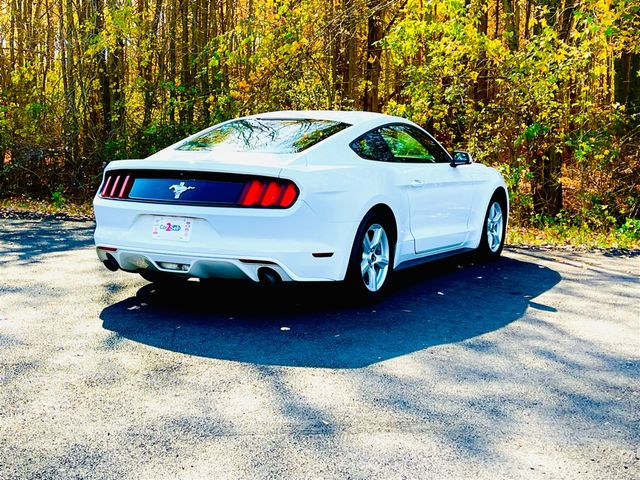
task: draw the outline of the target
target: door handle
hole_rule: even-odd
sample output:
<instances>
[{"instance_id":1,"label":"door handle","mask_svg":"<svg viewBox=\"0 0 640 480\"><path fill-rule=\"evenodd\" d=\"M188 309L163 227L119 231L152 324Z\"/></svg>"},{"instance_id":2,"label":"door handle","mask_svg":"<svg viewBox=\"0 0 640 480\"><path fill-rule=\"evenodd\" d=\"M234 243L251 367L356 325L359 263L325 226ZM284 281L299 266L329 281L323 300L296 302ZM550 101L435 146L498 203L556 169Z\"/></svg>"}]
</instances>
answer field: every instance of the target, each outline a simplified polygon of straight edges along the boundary
<instances>
[{"instance_id":1,"label":"door handle","mask_svg":"<svg viewBox=\"0 0 640 480\"><path fill-rule=\"evenodd\" d=\"M417 179L414 179L410 184L411 187L417 188L421 187L425 185L425 182L421 180Z\"/></svg>"}]
</instances>

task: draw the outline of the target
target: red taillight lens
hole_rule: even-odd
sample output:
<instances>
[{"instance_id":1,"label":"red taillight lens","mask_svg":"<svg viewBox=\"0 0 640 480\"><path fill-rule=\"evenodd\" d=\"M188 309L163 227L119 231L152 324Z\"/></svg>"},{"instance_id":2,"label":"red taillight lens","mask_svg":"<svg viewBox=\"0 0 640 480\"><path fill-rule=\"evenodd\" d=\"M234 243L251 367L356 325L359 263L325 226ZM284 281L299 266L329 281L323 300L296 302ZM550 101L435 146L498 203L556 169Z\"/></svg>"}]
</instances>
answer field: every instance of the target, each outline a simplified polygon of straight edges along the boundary
<instances>
[{"instance_id":1,"label":"red taillight lens","mask_svg":"<svg viewBox=\"0 0 640 480\"><path fill-rule=\"evenodd\" d=\"M108 194L107 193L109 190L110 185L113 178L112 176L108 176L105 181L104 186L100 194L100 196L104 197Z\"/></svg>"},{"instance_id":2,"label":"red taillight lens","mask_svg":"<svg viewBox=\"0 0 640 480\"><path fill-rule=\"evenodd\" d=\"M277 207L286 208L292 205L295 201L298 195L298 190L294 184L287 180L277 180L265 181L254 179L247 182L239 199L238 204L244 206L269 207Z\"/></svg>"},{"instance_id":3,"label":"red taillight lens","mask_svg":"<svg viewBox=\"0 0 640 480\"><path fill-rule=\"evenodd\" d=\"M284 191L282 197L280 201L280 205L284 207L288 207L288 206L292 205L296 198L298 193L296 187L289 183Z\"/></svg>"},{"instance_id":4,"label":"red taillight lens","mask_svg":"<svg viewBox=\"0 0 640 480\"><path fill-rule=\"evenodd\" d=\"M120 181L120 175L116 176L115 180L108 196L110 197L114 197L115 195L116 190Z\"/></svg>"},{"instance_id":5,"label":"red taillight lens","mask_svg":"<svg viewBox=\"0 0 640 480\"><path fill-rule=\"evenodd\" d=\"M253 205L258 202L260 198L263 191L263 185L260 181L256 180L252 180L247 183L239 201L240 205L248 206Z\"/></svg>"},{"instance_id":6,"label":"red taillight lens","mask_svg":"<svg viewBox=\"0 0 640 480\"><path fill-rule=\"evenodd\" d=\"M274 205L280 195L281 187L282 186L277 183L273 181L269 183L267 188L259 204L264 207Z\"/></svg>"},{"instance_id":7,"label":"red taillight lens","mask_svg":"<svg viewBox=\"0 0 640 480\"><path fill-rule=\"evenodd\" d=\"M118 195L119 198L124 198L125 190L126 192L130 179L130 175L127 175L119 192Z\"/></svg>"},{"instance_id":8,"label":"red taillight lens","mask_svg":"<svg viewBox=\"0 0 640 480\"><path fill-rule=\"evenodd\" d=\"M103 187L100 192L100 196L106 198L127 198L131 187L133 185L132 176L129 174L107 174Z\"/></svg>"}]
</instances>

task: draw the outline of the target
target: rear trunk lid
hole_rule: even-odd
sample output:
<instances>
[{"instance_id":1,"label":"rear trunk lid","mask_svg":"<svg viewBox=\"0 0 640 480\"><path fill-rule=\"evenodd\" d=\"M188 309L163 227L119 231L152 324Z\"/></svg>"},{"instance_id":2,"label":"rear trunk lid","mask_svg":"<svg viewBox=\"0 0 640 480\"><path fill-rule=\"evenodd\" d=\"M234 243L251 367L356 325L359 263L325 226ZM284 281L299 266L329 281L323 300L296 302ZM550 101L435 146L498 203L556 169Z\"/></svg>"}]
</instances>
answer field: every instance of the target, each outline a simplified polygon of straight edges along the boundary
<instances>
[{"instance_id":1,"label":"rear trunk lid","mask_svg":"<svg viewBox=\"0 0 640 480\"><path fill-rule=\"evenodd\" d=\"M143 160L124 160L111 162L105 172L105 177L98 193L101 197L113 199L144 202L220 206L251 206L257 203L268 208L286 208L297 195L297 188L290 182L275 181L280 175L284 167L301 160L302 155L263 154L230 152L229 159L223 159L218 152L215 156L208 152L184 152L168 150Z\"/></svg>"}]
</instances>

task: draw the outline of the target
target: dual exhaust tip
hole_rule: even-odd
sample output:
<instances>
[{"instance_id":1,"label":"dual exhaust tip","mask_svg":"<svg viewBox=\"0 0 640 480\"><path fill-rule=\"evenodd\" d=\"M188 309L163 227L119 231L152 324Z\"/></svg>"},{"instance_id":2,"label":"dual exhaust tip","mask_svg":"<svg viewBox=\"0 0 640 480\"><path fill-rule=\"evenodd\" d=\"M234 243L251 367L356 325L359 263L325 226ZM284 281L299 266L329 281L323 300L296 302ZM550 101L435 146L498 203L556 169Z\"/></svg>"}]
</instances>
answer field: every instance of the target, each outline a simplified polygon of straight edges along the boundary
<instances>
[{"instance_id":1,"label":"dual exhaust tip","mask_svg":"<svg viewBox=\"0 0 640 480\"><path fill-rule=\"evenodd\" d=\"M278 273L273 269L269 267L260 267L258 270L258 278L260 284L269 287L274 287L281 283L282 279ZM103 262L104 266L110 271L114 272L120 269L119 264L111 254L107 253L106 258Z\"/></svg>"}]
</instances>

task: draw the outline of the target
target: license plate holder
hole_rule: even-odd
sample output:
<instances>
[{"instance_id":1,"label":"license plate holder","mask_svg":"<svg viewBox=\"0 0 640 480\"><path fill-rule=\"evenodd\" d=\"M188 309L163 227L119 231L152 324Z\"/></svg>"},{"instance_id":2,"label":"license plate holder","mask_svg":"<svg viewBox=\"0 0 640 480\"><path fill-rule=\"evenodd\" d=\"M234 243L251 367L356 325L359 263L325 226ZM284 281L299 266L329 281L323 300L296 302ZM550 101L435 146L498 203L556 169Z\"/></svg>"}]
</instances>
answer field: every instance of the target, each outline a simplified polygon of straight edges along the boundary
<instances>
[{"instance_id":1,"label":"license plate holder","mask_svg":"<svg viewBox=\"0 0 640 480\"><path fill-rule=\"evenodd\" d=\"M151 235L152 239L171 241L176 241L189 242L193 228L193 219L187 217L165 216L155 216L152 228Z\"/></svg>"}]
</instances>

